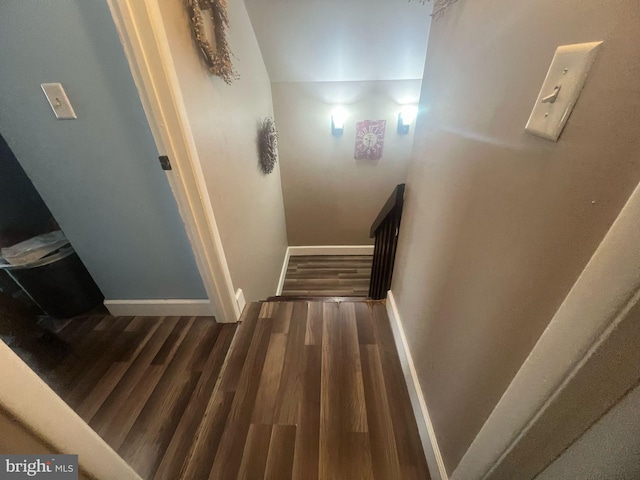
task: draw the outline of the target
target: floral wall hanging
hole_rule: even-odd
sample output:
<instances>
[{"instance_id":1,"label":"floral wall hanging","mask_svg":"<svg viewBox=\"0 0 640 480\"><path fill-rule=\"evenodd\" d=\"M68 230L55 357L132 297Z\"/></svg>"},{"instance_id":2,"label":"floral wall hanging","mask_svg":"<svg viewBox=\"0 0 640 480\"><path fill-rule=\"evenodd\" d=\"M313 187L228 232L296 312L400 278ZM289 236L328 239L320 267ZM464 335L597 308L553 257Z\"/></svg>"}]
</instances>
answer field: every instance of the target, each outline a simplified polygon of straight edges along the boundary
<instances>
[{"instance_id":1,"label":"floral wall hanging","mask_svg":"<svg viewBox=\"0 0 640 480\"><path fill-rule=\"evenodd\" d=\"M258 145L260 166L264 174L268 174L272 172L277 161L277 132L275 126L274 119L271 117L267 117L261 123L258 134Z\"/></svg>"},{"instance_id":2,"label":"floral wall hanging","mask_svg":"<svg viewBox=\"0 0 640 480\"><path fill-rule=\"evenodd\" d=\"M234 71L231 59L231 54L228 43L226 30L229 25L226 0L185 0L193 37L199 48L202 57L210 73L223 79L227 84L231 84L233 80L237 80L240 76ZM208 38L204 12L209 11L214 34L213 42Z\"/></svg>"}]
</instances>

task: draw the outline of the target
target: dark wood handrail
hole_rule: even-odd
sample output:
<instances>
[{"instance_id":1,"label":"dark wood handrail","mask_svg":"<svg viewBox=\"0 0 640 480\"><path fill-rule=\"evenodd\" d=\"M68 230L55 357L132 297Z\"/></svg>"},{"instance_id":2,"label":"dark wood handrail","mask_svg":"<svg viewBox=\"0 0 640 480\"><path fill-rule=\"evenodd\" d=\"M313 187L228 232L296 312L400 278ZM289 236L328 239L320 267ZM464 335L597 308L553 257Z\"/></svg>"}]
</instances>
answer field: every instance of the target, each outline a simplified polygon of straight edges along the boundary
<instances>
[{"instance_id":1,"label":"dark wood handrail","mask_svg":"<svg viewBox=\"0 0 640 480\"><path fill-rule=\"evenodd\" d=\"M370 230L370 238L374 238L377 230L394 208L398 208L402 209L404 198L405 184L398 184L386 202L373 223Z\"/></svg>"},{"instance_id":2,"label":"dark wood handrail","mask_svg":"<svg viewBox=\"0 0 640 480\"><path fill-rule=\"evenodd\" d=\"M369 292L369 297L376 300L386 298L387 292L391 286L401 218L404 200L405 184L398 184L371 226L370 236L375 238L375 243Z\"/></svg>"}]
</instances>

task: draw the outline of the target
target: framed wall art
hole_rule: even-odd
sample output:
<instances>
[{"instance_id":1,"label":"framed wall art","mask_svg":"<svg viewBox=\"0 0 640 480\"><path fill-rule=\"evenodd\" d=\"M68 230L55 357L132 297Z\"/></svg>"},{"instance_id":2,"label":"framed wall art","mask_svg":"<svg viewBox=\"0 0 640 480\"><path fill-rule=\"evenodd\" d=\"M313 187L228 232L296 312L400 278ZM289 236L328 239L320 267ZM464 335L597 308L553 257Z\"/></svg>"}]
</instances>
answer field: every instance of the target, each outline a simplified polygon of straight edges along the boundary
<instances>
[{"instance_id":1,"label":"framed wall art","mask_svg":"<svg viewBox=\"0 0 640 480\"><path fill-rule=\"evenodd\" d=\"M367 120L356 123L356 130L355 151L354 158L358 160L377 160L381 158L383 153L384 141L386 126L386 120Z\"/></svg>"}]
</instances>

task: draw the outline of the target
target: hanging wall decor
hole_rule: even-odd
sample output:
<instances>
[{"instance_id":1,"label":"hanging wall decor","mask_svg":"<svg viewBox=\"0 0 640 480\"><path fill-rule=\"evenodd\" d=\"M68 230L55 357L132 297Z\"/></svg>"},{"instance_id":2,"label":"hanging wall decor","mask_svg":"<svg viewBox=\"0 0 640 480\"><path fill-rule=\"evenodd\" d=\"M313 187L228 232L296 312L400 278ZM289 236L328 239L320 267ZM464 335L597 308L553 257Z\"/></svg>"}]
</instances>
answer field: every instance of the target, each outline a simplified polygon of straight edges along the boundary
<instances>
[{"instance_id":1,"label":"hanging wall decor","mask_svg":"<svg viewBox=\"0 0 640 480\"><path fill-rule=\"evenodd\" d=\"M233 80L237 80L240 76L234 71L231 59L231 54L227 40L226 29L229 25L227 12L226 0L185 0L189 18L192 34L204 61L210 73L222 78L227 84L231 84ZM208 37L204 11L209 13L213 33L213 41Z\"/></svg>"},{"instance_id":2,"label":"hanging wall decor","mask_svg":"<svg viewBox=\"0 0 640 480\"><path fill-rule=\"evenodd\" d=\"M459 0L434 0L434 4L433 11L431 16L437 19L441 17L445 14L447 8L448 8ZM420 3L425 4L430 0L420 0Z\"/></svg>"},{"instance_id":3,"label":"hanging wall decor","mask_svg":"<svg viewBox=\"0 0 640 480\"><path fill-rule=\"evenodd\" d=\"M458 0L435 0L433 11L431 16L435 18L439 18L445 14L447 8L448 8Z\"/></svg>"},{"instance_id":4,"label":"hanging wall decor","mask_svg":"<svg viewBox=\"0 0 640 480\"><path fill-rule=\"evenodd\" d=\"M354 159L377 160L381 158L383 153L384 139L386 127L386 120L379 120L375 121L369 120L356 123L356 137L355 152Z\"/></svg>"},{"instance_id":5,"label":"hanging wall decor","mask_svg":"<svg viewBox=\"0 0 640 480\"><path fill-rule=\"evenodd\" d=\"M268 174L272 172L276 164L278 155L277 150L277 132L275 126L274 119L271 117L266 117L260 126L258 134L258 145L260 166L264 174Z\"/></svg>"}]
</instances>

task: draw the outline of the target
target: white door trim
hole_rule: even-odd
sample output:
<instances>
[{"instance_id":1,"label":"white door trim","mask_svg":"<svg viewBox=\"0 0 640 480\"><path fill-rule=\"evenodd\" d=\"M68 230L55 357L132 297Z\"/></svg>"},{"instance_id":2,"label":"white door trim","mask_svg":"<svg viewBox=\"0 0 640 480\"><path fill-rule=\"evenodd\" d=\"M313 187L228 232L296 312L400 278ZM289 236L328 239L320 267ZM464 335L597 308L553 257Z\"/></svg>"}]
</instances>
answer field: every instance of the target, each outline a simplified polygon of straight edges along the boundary
<instances>
[{"instance_id":1,"label":"white door trim","mask_svg":"<svg viewBox=\"0 0 640 480\"><path fill-rule=\"evenodd\" d=\"M168 155L173 169L167 172L167 177L179 208L211 306L211 313L220 322L229 323L237 321L240 314L231 277L191 129L186 112L166 34L157 2L153 0L130 1L124 0L108 0L109 7L120 36L150 127L160 155Z\"/></svg>"},{"instance_id":2,"label":"white door trim","mask_svg":"<svg viewBox=\"0 0 640 480\"><path fill-rule=\"evenodd\" d=\"M631 196L519 371L451 476L451 480L479 480L487 478L519 441L541 417L552 402L565 388L589 358L608 337L632 306L638 302L640 294L640 256L637 249L640 244L640 185Z\"/></svg>"},{"instance_id":3,"label":"white door trim","mask_svg":"<svg viewBox=\"0 0 640 480\"><path fill-rule=\"evenodd\" d=\"M79 467L87 474L101 480L142 480L140 476L81 418L24 363L7 345L0 341L0 407L34 433L34 435L51 446L56 453L69 454L79 454Z\"/></svg>"}]
</instances>

